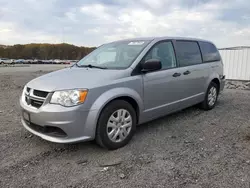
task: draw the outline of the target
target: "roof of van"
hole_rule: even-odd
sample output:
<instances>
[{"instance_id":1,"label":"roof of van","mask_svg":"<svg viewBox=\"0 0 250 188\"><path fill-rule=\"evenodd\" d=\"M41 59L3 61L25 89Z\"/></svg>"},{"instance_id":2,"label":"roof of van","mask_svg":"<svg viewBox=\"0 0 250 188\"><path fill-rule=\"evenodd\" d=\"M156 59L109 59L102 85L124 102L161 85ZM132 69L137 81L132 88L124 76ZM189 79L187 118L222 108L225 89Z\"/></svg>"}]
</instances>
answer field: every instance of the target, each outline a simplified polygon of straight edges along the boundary
<instances>
[{"instance_id":1,"label":"roof of van","mask_svg":"<svg viewBox=\"0 0 250 188\"><path fill-rule=\"evenodd\" d=\"M210 41L197 38L181 37L176 37L164 36L162 37L146 37L132 38L120 40L118 41L131 41L136 40L134 41L141 40L192 40L199 41L208 42L212 42Z\"/></svg>"}]
</instances>

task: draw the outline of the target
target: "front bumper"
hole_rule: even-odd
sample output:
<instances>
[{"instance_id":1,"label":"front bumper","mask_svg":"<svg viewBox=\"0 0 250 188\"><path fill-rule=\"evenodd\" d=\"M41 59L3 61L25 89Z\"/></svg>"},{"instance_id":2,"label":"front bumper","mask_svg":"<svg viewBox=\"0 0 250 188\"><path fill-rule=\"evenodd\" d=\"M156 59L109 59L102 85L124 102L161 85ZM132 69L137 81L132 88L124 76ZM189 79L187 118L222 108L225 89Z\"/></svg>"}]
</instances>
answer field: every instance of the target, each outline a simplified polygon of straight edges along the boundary
<instances>
[{"instance_id":1,"label":"front bumper","mask_svg":"<svg viewBox=\"0 0 250 188\"><path fill-rule=\"evenodd\" d=\"M90 111L81 109L81 106L65 107L58 105L48 103L42 106L38 109L26 104L24 100L21 97L20 103L22 114L21 122L24 127L30 132L48 141L59 143L73 143L83 141L93 140L95 138L95 134L97 111ZM59 129L66 134L60 135L55 134L52 132L48 132L42 131L48 128L54 128L51 130ZM24 112L29 115L29 119L27 122L27 118L24 118L23 114ZM35 130L34 125L40 128Z\"/></svg>"}]
</instances>

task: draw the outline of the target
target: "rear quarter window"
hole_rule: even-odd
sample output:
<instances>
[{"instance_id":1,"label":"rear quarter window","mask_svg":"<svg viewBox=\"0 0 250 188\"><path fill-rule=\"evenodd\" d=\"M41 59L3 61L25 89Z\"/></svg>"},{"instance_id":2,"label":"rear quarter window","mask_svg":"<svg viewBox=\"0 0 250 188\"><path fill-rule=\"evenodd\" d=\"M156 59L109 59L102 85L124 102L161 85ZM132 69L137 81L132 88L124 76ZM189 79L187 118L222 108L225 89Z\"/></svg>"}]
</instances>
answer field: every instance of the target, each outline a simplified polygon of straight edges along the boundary
<instances>
[{"instance_id":1,"label":"rear quarter window","mask_svg":"<svg viewBox=\"0 0 250 188\"><path fill-rule=\"evenodd\" d=\"M201 49L203 60L204 62L208 62L219 61L221 60L220 55L217 49L212 43L206 42L199 42L200 47Z\"/></svg>"}]
</instances>

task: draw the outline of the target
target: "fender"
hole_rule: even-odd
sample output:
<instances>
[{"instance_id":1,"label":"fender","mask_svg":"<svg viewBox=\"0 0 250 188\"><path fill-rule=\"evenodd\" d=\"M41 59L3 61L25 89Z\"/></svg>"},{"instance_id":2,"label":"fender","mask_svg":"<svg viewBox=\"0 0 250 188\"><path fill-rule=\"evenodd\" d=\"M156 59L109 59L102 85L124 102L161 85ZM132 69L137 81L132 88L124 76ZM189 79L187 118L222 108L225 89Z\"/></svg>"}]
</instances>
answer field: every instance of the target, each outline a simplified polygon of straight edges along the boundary
<instances>
[{"instance_id":1,"label":"fender","mask_svg":"<svg viewBox=\"0 0 250 188\"><path fill-rule=\"evenodd\" d=\"M141 112L143 109L143 101L138 92L130 88L124 87L120 87L118 88L114 88L105 92L100 96L97 99L93 104L90 109L91 110L97 110L101 111L105 105L116 98L123 97L130 97L134 99L137 103L139 108L139 112Z\"/></svg>"},{"instance_id":2,"label":"fender","mask_svg":"<svg viewBox=\"0 0 250 188\"><path fill-rule=\"evenodd\" d=\"M206 85L206 87L207 85L206 90L213 79L217 78L219 81L220 83L220 79L218 74L214 73L210 75L207 81Z\"/></svg>"},{"instance_id":3,"label":"fender","mask_svg":"<svg viewBox=\"0 0 250 188\"><path fill-rule=\"evenodd\" d=\"M93 138L95 137L96 127L100 114L104 107L111 101L117 98L122 97L130 97L134 99L137 103L139 108L139 114L141 114L143 110L143 101L138 92L130 88L124 87L120 87L118 88L114 88L107 91L102 94L97 98L93 104L90 109L90 112L87 118L86 123L88 131L92 133L91 137Z\"/></svg>"},{"instance_id":4,"label":"fender","mask_svg":"<svg viewBox=\"0 0 250 188\"><path fill-rule=\"evenodd\" d=\"M223 76L223 66L222 61L216 61L218 62L209 63L210 67L209 76L206 83L206 87L205 89L206 91L208 87L212 80L216 78L216 80L217 78L219 82L221 87L219 88L222 89L223 89L223 83L222 83L223 81L221 80L221 76Z\"/></svg>"}]
</instances>

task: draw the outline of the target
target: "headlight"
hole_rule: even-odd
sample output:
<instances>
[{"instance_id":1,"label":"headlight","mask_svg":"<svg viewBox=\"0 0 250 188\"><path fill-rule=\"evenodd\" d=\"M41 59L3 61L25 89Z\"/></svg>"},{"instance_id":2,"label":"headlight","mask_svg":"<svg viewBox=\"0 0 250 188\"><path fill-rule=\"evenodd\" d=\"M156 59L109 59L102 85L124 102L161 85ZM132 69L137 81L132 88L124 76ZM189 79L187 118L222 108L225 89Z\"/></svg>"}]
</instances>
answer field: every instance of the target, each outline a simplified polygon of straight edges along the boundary
<instances>
[{"instance_id":1,"label":"headlight","mask_svg":"<svg viewBox=\"0 0 250 188\"><path fill-rule=\"evenodd\" d=\"M66 90L64 91L55 91L52 96L50 103L56 104L60 104L60 105L68 107L77 105L84 102L86 98L88 91L86 90Z\"/></svg>"}]
</instances>

